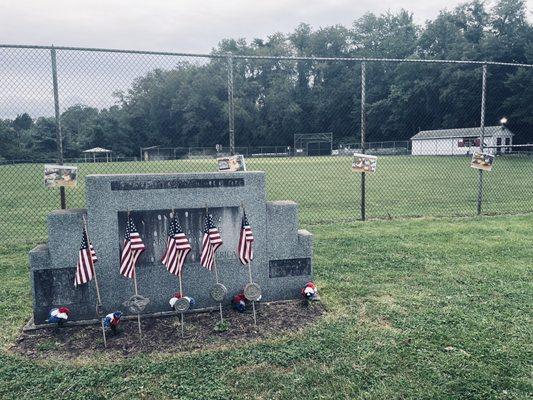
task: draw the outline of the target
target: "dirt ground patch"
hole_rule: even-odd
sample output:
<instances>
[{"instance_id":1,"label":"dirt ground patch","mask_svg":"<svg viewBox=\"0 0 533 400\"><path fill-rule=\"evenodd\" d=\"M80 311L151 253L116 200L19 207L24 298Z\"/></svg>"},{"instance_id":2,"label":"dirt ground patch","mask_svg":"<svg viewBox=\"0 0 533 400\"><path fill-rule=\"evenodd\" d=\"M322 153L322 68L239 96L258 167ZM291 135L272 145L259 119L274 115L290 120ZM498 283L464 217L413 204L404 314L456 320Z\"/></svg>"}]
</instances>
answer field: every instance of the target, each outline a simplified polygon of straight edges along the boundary
<instances>
[{"instance_id":1,"label":"dirt ground patch","mask_svg":"<svg viewBox=\"0 0 533 400\"><path fill-rule=\"evenodd\" d=\"M214 328L220 318L218 311L185 315L184 338L181 337L180 315L166 317L152 318L146 317L142 319L143 341L139 341L137 319L122 321L117 335L107 332L107 352L114 356L127 357L141 353L164 352L180 352L220 347L239 342L245 343L250 340L273 337L285 333L297 331L315 322L325 311L322 303L308 303L304 301L283 302L260 304L256 305L257 315L257 327L254 326L251 305L244 314L231 310L224 310L224 317L230 324L229 329L223 332L217 332ZM53 327L22 333L11 348L12 352L24 355L33 359L49 359L53 357L71 359L79 357L88 357L103 350L103 342L100 324L81 326Z\"/></svg>"}]
</instances>

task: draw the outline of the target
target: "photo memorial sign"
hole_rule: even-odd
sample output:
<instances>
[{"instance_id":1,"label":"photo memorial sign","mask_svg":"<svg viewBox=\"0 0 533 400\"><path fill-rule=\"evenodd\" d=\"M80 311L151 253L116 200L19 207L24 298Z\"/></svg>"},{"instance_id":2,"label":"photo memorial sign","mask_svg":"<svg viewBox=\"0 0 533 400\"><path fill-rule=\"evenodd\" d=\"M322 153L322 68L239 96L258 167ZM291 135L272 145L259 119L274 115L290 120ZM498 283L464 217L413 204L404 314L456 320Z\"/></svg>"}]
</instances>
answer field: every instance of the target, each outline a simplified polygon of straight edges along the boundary
<instances>
[{"instance_id":1,"label":"photo memorial sign","mask_svg":"<svg viewBox=\"0 0 533 400\"><path fill-rule=\"evenodd\" d=\"M226 171L233 172L242 171L246 171L246 166L245 161L243 155L233 155L235 156L223 157L217 159L219 171Z\"/></svg>"},{"instance_id":2,"label":"photo memorial sign","mask_svg":"<svg viewBox=\"0 0 533 400\"><path fill-rule=\"evenodd\" d=\"M352 171L356 172L365 173L374 173L377 168L377 157L371 155L354 153L353 157L352 166Z\"/></svg>"},{"instance_id":3,"label":"photo memorial sign","mask_svg":"<svg viewBox=\"0 0 533 400\"><path fill-rule=\"evenodd\" d=\"M487 171L491 171L494 161L494 155L488 153L474 152L472 158L470 166L473 168L479 169Z\"/></svg>"},{"instance_id":4,"label":"photo memorial sign","mask_svg":"<svg viewBox=\"0 0 533 400\"><path fill-rule=\"evenodd\" d=\"M72 166L60 165L56 165L46 164L44 167L44 181L45 187L51 188L58 187L76 187L77 183L77 167Z\"/></svg>"}]
</instances>

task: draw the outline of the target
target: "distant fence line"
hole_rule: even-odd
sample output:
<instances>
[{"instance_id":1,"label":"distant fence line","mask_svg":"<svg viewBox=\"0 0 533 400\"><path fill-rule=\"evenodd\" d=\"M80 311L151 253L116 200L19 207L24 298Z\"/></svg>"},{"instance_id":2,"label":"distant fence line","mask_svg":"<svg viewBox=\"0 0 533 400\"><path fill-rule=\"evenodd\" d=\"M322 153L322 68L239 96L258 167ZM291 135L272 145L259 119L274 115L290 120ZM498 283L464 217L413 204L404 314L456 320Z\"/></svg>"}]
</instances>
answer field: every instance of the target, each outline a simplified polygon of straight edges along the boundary
<instances>
[{"instance_id":1,"label":"distant fence line","mask_svg":"<svg viewBox=\"0 0 533 400\"><path fill-rule=\"evenodd\" d=\"M351 171L352 156L250 157L245 161L249 170L261 170L266 172L268 200L294 200L299 204L301 224L312 229L312 225L358 221L362 219L362 211L367 219L383 219L426 216L472 216L477 214L478 194L478 171L470 167L471 156L418 156L400 154L378 156L378 165L376 173L366 173L365 198L363 202L360 187L361 174ZM0 181L4 189L0 194L0 243L34 243L46 240L46 217L52 211L62 206L59 189L44 188L44 163L0 164ZM533 152L497 154L492 171L483 173L482 214L533 213ZM78 168L78 182L76 188L65 188L64 204L68 208L85 208L85 177L90 174L202 172L217 170L217 164L213 157L207 158L142 161L129 160L106 162L67 162Z\"/></svg>"},{"instance_id":2,"label":"distant fence line","mask_svg":"<svg viewBox=\"0 0 533 400\"><path fill-rule=\"evenodd\" d=\"M448 64L473 65L494 65L533 68L531 64L491 61L475 60L456 60L434 59L423 59L409 58L405 59L393 58L359 57L333 57L305 56L243 55L227 53L223 54L209 53L187 53L177 52L155 51L136 50L101 48L66 46L26 45L0 44L0 48L23 49L61 50L70 51L80 51L147 55L175 56L182 57L219 58L223 59L230 56L236 59L280 60L287 60L296 61L300 60L317 61L328 61L375 62L409 63Z\"/></svg>"}]
</instances>

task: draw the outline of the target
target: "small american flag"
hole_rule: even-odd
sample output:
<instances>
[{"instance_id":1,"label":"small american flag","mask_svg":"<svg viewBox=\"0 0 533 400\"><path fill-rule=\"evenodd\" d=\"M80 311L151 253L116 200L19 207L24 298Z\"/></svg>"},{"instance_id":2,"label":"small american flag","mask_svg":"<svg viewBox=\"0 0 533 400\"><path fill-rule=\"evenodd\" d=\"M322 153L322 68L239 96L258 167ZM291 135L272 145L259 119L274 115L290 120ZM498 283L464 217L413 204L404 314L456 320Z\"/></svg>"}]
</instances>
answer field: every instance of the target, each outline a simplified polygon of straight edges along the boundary
<instances>
[{"instance_id":1,"label":"small american flag","mask_svg":"<svg viewBox=\"0 0 533 400\"><path fill-rule=\"evenodd\" d=\"M75 277L74 286L82 285L88 282L93 279L94 275L94 264L97 260L96 254L94 248L91 243L89 243L85 226L83 229L81 245L79 251L78 256L77 267Z\"/></svg>"},{"instance_id":2,"label":"small american flag","mask_svg":"<svg viewBox=\"0 0 533 400\"><path fill-rule=\"evenodd\" d=\"M245 212L243 214L239 241L238 248L239 259L242 264L246 264L250 263L253 258L253 246L254 238L252 230L250 226Z\"/></svg>"},{"instance_id":3,"label":"small american flag","mask_svg":"<svg viewBox=\"0 0 533 400\"><path fill-rule=\"evenodd\" d=\"M167 247L161 261L167 268L169 272L177 276L180 276L186 257L191 250L191 246L176 217L173 217L170 222L167 239Z\"/></svg>"},{"instance_id":4,"label":"small american flag","mask_svg":"<svg viewBox=\"0 0 533 400\"><path fill-rule=\"evenodd\" d=\"M135 226L130 216L128 219L126 226L125 238L121 256L120 274L128 278L133 278L135 275L135 269L137 260L140 255L145 249L145 247Z\"/></svg>"},{"instance_id":5,"label":"small american flag","mask_svg":"<svg viewBox=\"0 0 533 400\"><path fill-rule=\"evenodd\" d=\"M209 213L205 222L204 233L202 242L201 259L201 265L211 271L215 261L215 255L216 251L222 244L221 236L218 230L214 224L212 216Z\"/></svg>"}]
</instances>

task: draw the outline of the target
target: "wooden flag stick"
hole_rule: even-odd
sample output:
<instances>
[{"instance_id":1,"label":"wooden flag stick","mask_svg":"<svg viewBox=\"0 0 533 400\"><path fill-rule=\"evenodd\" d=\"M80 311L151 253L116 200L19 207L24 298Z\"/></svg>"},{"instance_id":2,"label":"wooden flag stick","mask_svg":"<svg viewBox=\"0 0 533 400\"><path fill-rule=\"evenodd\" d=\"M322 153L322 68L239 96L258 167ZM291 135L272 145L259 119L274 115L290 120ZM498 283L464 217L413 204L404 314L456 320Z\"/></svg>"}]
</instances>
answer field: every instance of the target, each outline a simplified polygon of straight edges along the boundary
<instances>
[{"instance_id":1,"label":"wooden flag stick","mask_svg":"<svg viewBox=\"0 0 533 400\"><path fill-rule=\"evenodd\" d=\"M215 274L216 281L217 285L219 282L217 269L216 262L215 258L213 258L213 266ZM222 304L223 303L219 302L219 306L220 318L221 323L223 323L223 315Z\"/></svg>"},{"instance_id":2,"label":"wooden flag stick","mask_svg":"<svg viewBox=\"0 0 533 400\"><path fill-rule=\"evenodd\" d=\"M255 301L252 301L252 305L254 322L254 326L257 326L256 310L255 305ZM251 259L250 262L246 265L248 265L249 283L253 283L252 273L251 266ZM243 214L245 213L245 209L244 202L241 202L241 205L243 210Z\"/></svg>"},{"instance_id":3,"label":"wooden flag stick","mask_svg":"<svg viewBox=\"0 0 533 400\"><path fill-rule=\"evenodd\" d=\"M139 333L140 340L142 341L142 336L141 321L140 312L137 312L138 329ZM136 275L136 271L134 271L134 285L135 295L138 295L138 291Z\"/></svg>"},{"instance_id":4,"label":"wooden flag stick","mask_svg":"<svg viewBox=\"0 0 533 400\"><path fill-rule=\"evenodd\" d=\"M178 276L179 278L179 288L181 296L184 297L182 286L182 280L181 271L180 271ZM181 316L181 333L182 339L184 336L184 314L182 311Z\"/></svg>"},{"instance_id":5,"label":"wooden flag stick","mask_svg":"<svg viewBox=\"0 0 533 400\"><path fill-rule=\"evenodd\" d=\"M140 313L138 310L137 315L139 337L142 342L142 335L141 322ZM133 272L134 284L134 293L137 297L138 293L138 288L136 276L136 267ZM127 213L127 224L129 223L130 215L130 211L128 208Z\"/></svg>"},{"instance_id":6,"label":"wooden flag stick","mask_svg":"<svg viewBox=\"0 0 533 400\"><path fill-rule=\"evenodd\" d=\"M255 305L255 300L253 300L252 303L253 315L254 321L254 325L257 326L256 310ZM249 279L250 283L253 283L251 268L251 260L248 264Z\"/></svg>"},{"instance_id":7,"label":"wooden flag stick","mask_svg":"<svg viewBox=\"0 0 533 400\"><path fill-rule=\"evenodd\" d=\"M107 345L104 322L101 317L100 312L102 305L98 282L97 278L96 269L94 266L94 263L92 259L92 254L90 254L91 262L93 269L95 286L97 297L96 314L98 319L100 319L102 331L104 346L106 349ZM91 243L89 236L88 230L88 226L85 214L84 213L83 218L84 228L86 235L89 248L89 253L91 253L90 249Z\"/></svg>"},{"instance_id":8,"label":"wooden flag stick","mask_svg":"<svg viewBox=\"0 0 533 400\"><path fill-rule=\"evenodd\" d=\"M254 320L254 326L258 327L257 326L256 311L255 305L255 301L252 301L253 316Z\"/></svg>"},{"instance_id":9,"label":"wooden flag stick","mask_svg":"<svg viewBox=\"0 0 533 400\"><path fill-rule=\"evenodd\" d=\"M219 283L218 273L216 265L216 261L215 254L213 256L213 267L215 275L215 279L217 284ZM223 317L222 302L219 302L220 322L223 323ZM206 218L209 218L209 213L207 203L205 208L206 210Z\"/></svg>"},{"instance_id":10,"label":"wooden flag stick","mask_svg":"<svg viewBox=\"0 0 533 400\"><path fill-rule=\"evenodd\" d=\"M249 280L250 283L253 283L251 268L251 261L246 265L248 266Z\"/></svg>"},{"instance_id":11,"label":"wooden flag stick","mask_svg":"<svg viewBox=\"0 0 533 400\"><path fill-rule=\"evenodd\" d=\"M178 275L179 281L179 292L182 297L184 297L182 282L182 275L181 277L182 272L180 270ZM181 333L182 339L184 336L184 313L182 312L180 313L181 325ZM175 210L176 209L172 208L172 213L171 217L174 218L176 218L175 214Z\"/></svg>"}]
</instances>

